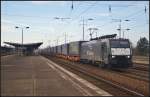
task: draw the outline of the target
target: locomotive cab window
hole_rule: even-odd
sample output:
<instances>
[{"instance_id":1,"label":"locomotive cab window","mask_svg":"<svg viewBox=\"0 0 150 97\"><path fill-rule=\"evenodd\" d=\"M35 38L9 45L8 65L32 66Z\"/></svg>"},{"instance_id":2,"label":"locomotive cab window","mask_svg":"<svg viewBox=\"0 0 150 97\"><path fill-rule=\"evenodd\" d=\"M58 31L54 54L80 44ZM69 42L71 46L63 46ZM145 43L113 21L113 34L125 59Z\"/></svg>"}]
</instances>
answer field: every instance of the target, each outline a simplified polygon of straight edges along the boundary
<instances>
[{"instance_id":1,"label":"locomotive cab window","mask_svg":"<svg viewBox=\"0 0 150 97\"><path fill-rule=\"evenodd\" d=\"M130 48L129 41L121 40L112 40L110 43L112 48Z\"/></svg>"}]
</instances>

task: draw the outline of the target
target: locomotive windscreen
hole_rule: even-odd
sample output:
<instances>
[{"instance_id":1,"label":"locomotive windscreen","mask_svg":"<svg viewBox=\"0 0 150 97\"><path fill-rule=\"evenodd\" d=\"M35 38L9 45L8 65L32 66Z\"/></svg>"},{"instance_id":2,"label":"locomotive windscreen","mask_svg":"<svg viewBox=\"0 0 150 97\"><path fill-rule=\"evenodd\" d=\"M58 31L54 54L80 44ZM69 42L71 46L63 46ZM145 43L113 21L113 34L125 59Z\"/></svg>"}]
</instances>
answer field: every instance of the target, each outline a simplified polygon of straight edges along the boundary
<instances>
[{"instance_id":1,"label":"locomotive windscreen","mask_svg":"<svg viewBox=\"0 0 150 97\"><path fill-rule=\"evenodd\" d=\"M130 48L129 41L127 40L111 40L110 43L112 48Z\"/></svg>"}]
</instances>

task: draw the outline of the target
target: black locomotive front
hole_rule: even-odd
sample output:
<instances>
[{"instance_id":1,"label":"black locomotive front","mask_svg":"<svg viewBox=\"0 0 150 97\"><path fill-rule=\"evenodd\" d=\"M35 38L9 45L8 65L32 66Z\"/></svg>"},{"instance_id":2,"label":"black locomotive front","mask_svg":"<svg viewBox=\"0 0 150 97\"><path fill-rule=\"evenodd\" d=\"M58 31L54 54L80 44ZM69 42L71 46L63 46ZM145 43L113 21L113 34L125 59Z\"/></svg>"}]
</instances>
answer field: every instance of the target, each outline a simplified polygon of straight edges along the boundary
<instances>
[{"instance_id":1,"label":"black locomotive front","mask_svg":"<svg viewBox=\"0 0 150 97\"><path fill-rule=\"evenodd\" d=\"M130 45L130 43L128 39L114 39L116 40L111 40L110 43L110 52L111 52L109 56L109 64L111 64L112 69L113 67L116 68L127 68L132 66L132 49Z\"/></svg>"}]
</instances>

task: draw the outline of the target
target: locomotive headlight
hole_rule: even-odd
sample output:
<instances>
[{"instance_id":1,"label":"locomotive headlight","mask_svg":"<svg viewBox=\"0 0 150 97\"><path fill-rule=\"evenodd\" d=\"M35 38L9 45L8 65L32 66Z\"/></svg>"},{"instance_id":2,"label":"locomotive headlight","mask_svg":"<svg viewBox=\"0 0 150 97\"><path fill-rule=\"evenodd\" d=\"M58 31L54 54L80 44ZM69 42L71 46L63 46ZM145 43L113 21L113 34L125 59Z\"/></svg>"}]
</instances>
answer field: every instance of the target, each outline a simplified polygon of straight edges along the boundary
<instances>
[{"instance_id":1,"label":"locomotive headlight","mask_svg":"<svg viewBox=\"0 0 150 97\"><path fill-rule=\"evenodd\" d=\"M130 58L130 56L127 56L127 58Z\"/></svg>"},{"instance_id":2,"label":"locomotive headlight","mask_svg":"<svg viewBox=\"0 0 150 97\"><path fill-rule=\"evenodd\" d=\"M112 56L112 58L115 58L115 56Z\"/></svg>"}]
</instances>

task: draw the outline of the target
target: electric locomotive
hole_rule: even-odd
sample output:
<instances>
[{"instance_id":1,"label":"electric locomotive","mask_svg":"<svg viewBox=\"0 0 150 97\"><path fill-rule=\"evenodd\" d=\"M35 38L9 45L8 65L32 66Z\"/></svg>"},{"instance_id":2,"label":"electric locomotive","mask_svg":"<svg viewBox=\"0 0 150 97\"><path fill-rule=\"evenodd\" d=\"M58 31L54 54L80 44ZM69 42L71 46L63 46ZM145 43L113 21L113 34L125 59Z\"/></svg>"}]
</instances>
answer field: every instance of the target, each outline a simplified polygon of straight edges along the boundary
<instances>
[{"instance_id":1,"label":"electric locomotive","mask_svg":"<svg viewBox=\"0 0 150 97\"><path fill-rule=\"evenodd\" d=\"M82 43L81 48L80 60L83 62L90 62L94 64L98 64L100 67L115 68L127 68L132 66L132 50L129 39L123 39L119 38L117 39L113 37L116 37L116 34L112 34L114 35L108 35L93 39L90 41Z\"/></svg>"}]
</instances>

